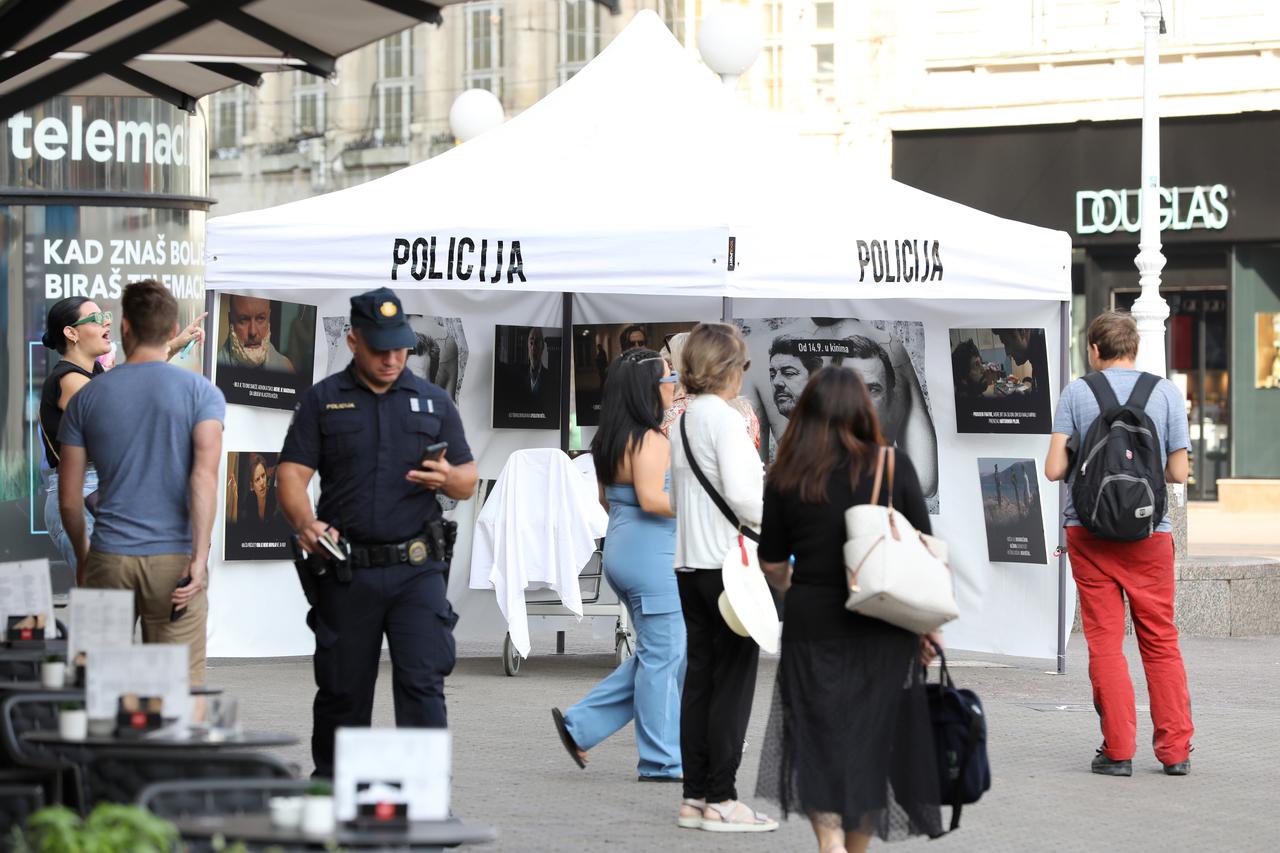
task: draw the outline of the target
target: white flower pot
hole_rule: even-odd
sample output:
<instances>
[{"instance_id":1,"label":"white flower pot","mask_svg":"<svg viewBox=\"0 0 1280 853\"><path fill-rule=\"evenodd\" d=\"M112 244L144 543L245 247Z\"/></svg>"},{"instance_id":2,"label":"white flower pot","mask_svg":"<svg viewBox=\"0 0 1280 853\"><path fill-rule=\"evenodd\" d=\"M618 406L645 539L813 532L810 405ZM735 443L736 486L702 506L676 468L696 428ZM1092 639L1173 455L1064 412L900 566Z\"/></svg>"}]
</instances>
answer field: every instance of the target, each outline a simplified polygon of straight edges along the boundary
<instances>
[{"instance_id":1,"label":"white flower pot","mask_svg":"<svg viewBox=\"0 0 1280 853\"><path fill-rule=\"evenodd\" d=\"M333 832L336 824L334 800L332 796L316 796L309 795L303 798L300 828L307 835L325 835Z\"/></svg>"},{"instance_id":2,"label":"white flower pot","mask_svg":"<svg viewBox=\"0 0 1280 853\"><path fill-rule=\"evenodd\" d=\"M88 718L87 711L83 709L76 710L60 710L58 717L58 727L59 735L62 739L70 741L82 741L87 737L88 729Z\"/></svg>"},{"instance_id":3,"label":"white flower pot","mask_svg":"<svg viewBox=\"0 0 1280 853\"><path fill-rule=\"evenodd\" d=\"M304 804L304 797L274 797L270 799L269 804L271 821L274 826L283 829L297 829L301 822Z\"/></svg>"},{"instance_id":4,"label":"white flower pot","mask_svg":"<svg viewBox=\"0 0 1280 853\"><path fill-rule=\"evenodd\" d=\"M45 688L54 689L60 689L65 686L66 674L66 663L61 661L54 662L46 661L41 665L41 683Z\"/></svg>"}]
</instances>

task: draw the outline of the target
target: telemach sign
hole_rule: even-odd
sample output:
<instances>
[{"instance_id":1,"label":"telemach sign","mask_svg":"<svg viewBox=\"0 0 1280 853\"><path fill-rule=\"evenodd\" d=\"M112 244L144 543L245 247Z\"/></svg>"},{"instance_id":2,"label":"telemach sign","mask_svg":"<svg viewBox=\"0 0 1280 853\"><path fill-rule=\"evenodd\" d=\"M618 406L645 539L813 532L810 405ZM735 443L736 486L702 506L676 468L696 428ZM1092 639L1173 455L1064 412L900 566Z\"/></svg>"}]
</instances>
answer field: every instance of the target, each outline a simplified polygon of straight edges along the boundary
<instances>
[{"instance_id":1,"label":"telemach sign","mask_svg":"<svg viewBox=\"0 0 1280 853\"><path fill-rule=\"evenodd\" d=\"M1226 228L1230 216L1227 202L1231 191L1223 184L1160 188L1160 230L1186 231L1195 229L1220 230ZM1141 229L1142 215L1141 191L1137 189L1103 189L1099 190L1081 190L1076 193L1076 233L1082 235L1115 233L1119 231L1135 233Z\"/></svg>"}]
</instances>

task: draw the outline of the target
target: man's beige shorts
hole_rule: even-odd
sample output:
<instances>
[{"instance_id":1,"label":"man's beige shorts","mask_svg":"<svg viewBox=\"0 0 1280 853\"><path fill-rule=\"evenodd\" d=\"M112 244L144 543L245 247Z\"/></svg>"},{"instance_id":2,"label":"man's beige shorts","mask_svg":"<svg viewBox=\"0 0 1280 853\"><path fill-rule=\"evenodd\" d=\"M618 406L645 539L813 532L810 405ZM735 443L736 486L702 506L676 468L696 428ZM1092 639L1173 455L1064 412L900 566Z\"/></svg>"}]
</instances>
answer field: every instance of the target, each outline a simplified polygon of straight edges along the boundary
<instances>
[{"instance_id":1,"label":"man's beige shorts","mask_svg":"<svg viewBox=\"0 0 1280 853\"><path fill-rule=\"evenodd\" d=\"M133 556L102 553L91 550L86 564L85 583L86 588L131 590L134 594L135 612L141 618L144 643L183 644L189 647L189 680L192 685L205 684L207 597L203 591L191 601L185 614L175 621L170 621L171 597L180 579L185 576L190 560L189 554Z\"/></svg>"}]
</instances>

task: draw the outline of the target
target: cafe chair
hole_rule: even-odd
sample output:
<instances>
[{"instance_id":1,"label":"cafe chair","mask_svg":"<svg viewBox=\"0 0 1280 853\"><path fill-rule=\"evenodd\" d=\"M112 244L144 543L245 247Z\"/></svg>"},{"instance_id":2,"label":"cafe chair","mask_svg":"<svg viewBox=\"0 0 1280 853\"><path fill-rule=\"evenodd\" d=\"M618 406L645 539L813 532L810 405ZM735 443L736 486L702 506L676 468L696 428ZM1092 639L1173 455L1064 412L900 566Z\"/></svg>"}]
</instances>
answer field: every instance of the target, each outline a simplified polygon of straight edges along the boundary
<instances>
[{"instance_id":1,"label":"cafe chair","mask_svg":"<svg viewBox=\"0 0 1280 853\"><path fill-rule=\"evenodd\" d=\"M237 815L266 814L269 810L269 800L275 797L300 796L316 783L311 779L237 778L233 779L192 779L154 783L144 788L138 798L138 804L160 817L171 820L175 819Z\"/></svg>"},{"instance_id":2,"label":"cafe chair","mask_svg":"<svg viewBox=\"0 0 1280 853\"><path fill-rule=\"evenodd\" d=\"M80 790L79 768L87 756L87 750L79 746L39 744L24 740L23 734L34 731L57 730L59 705L82 701L72 697L51 695L47 693L19 693L6 696L0 706L0 740L3 744L3 754L0 758L0 770L25 772L27 776L43 785L51 802L64 804L64 792L73 795Z\"/></svg>"},{"instance_id":3,"label":"cafe chair","mask_svg":"<svg viewBox=\"0 0 1280 853\"><path fill-rule=\"evenodd\" d=\"M277 757L263 753L226 753L165 747L161 748L128 748L95 750L83 770L84 797L90 808L100 802L133 803L147 787L156 783L189 780L233 779L243 783L253 780L294 778L290 767Z\"/></svg>"},{"instance_id":4,"label":"cafe chair","mask_svg":"<svg viewBox=\"0 0 1280 853\"><path fill-rule=\"evenodd\" d=\"M44 806L45 796L43 787L38 784L11 782L4 776L0 776L0 838L6 839L13 828L21 827L30 815Z\"/></svg>"},{"instance_id":5,"label":"cafe chair","mask_svg":"<svg viewBox=\"0 0 1280 853\"><path fill-rule=\"evenodd\" d=\"M38 682L40 678L40 662L33 659L12 659L0 657L0 682Z\"/></svg>"}]
</instances>

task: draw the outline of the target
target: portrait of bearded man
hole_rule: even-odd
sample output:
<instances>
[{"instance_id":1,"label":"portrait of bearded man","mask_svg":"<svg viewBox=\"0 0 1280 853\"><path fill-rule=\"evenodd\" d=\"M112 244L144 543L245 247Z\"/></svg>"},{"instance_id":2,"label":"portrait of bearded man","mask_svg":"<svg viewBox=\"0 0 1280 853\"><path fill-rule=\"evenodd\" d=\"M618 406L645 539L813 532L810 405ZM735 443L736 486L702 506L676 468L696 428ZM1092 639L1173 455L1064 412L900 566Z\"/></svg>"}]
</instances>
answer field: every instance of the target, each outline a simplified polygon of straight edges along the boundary
<instances>
[{"instance_id":1,"label":"portrait of bearded man","mask_svg":"<svg viewBox=\"0 0 1280 853\"><path fill-rule=\"evenodd\" d=\"M219 349L217 358L219 365L259 369L278 373L294 373L295 369L291 360L276 349L271 340L271 301L266 299L234 295L229 297L228 314L229 331L225 341Z\"/></svg>"}]
</instances>

